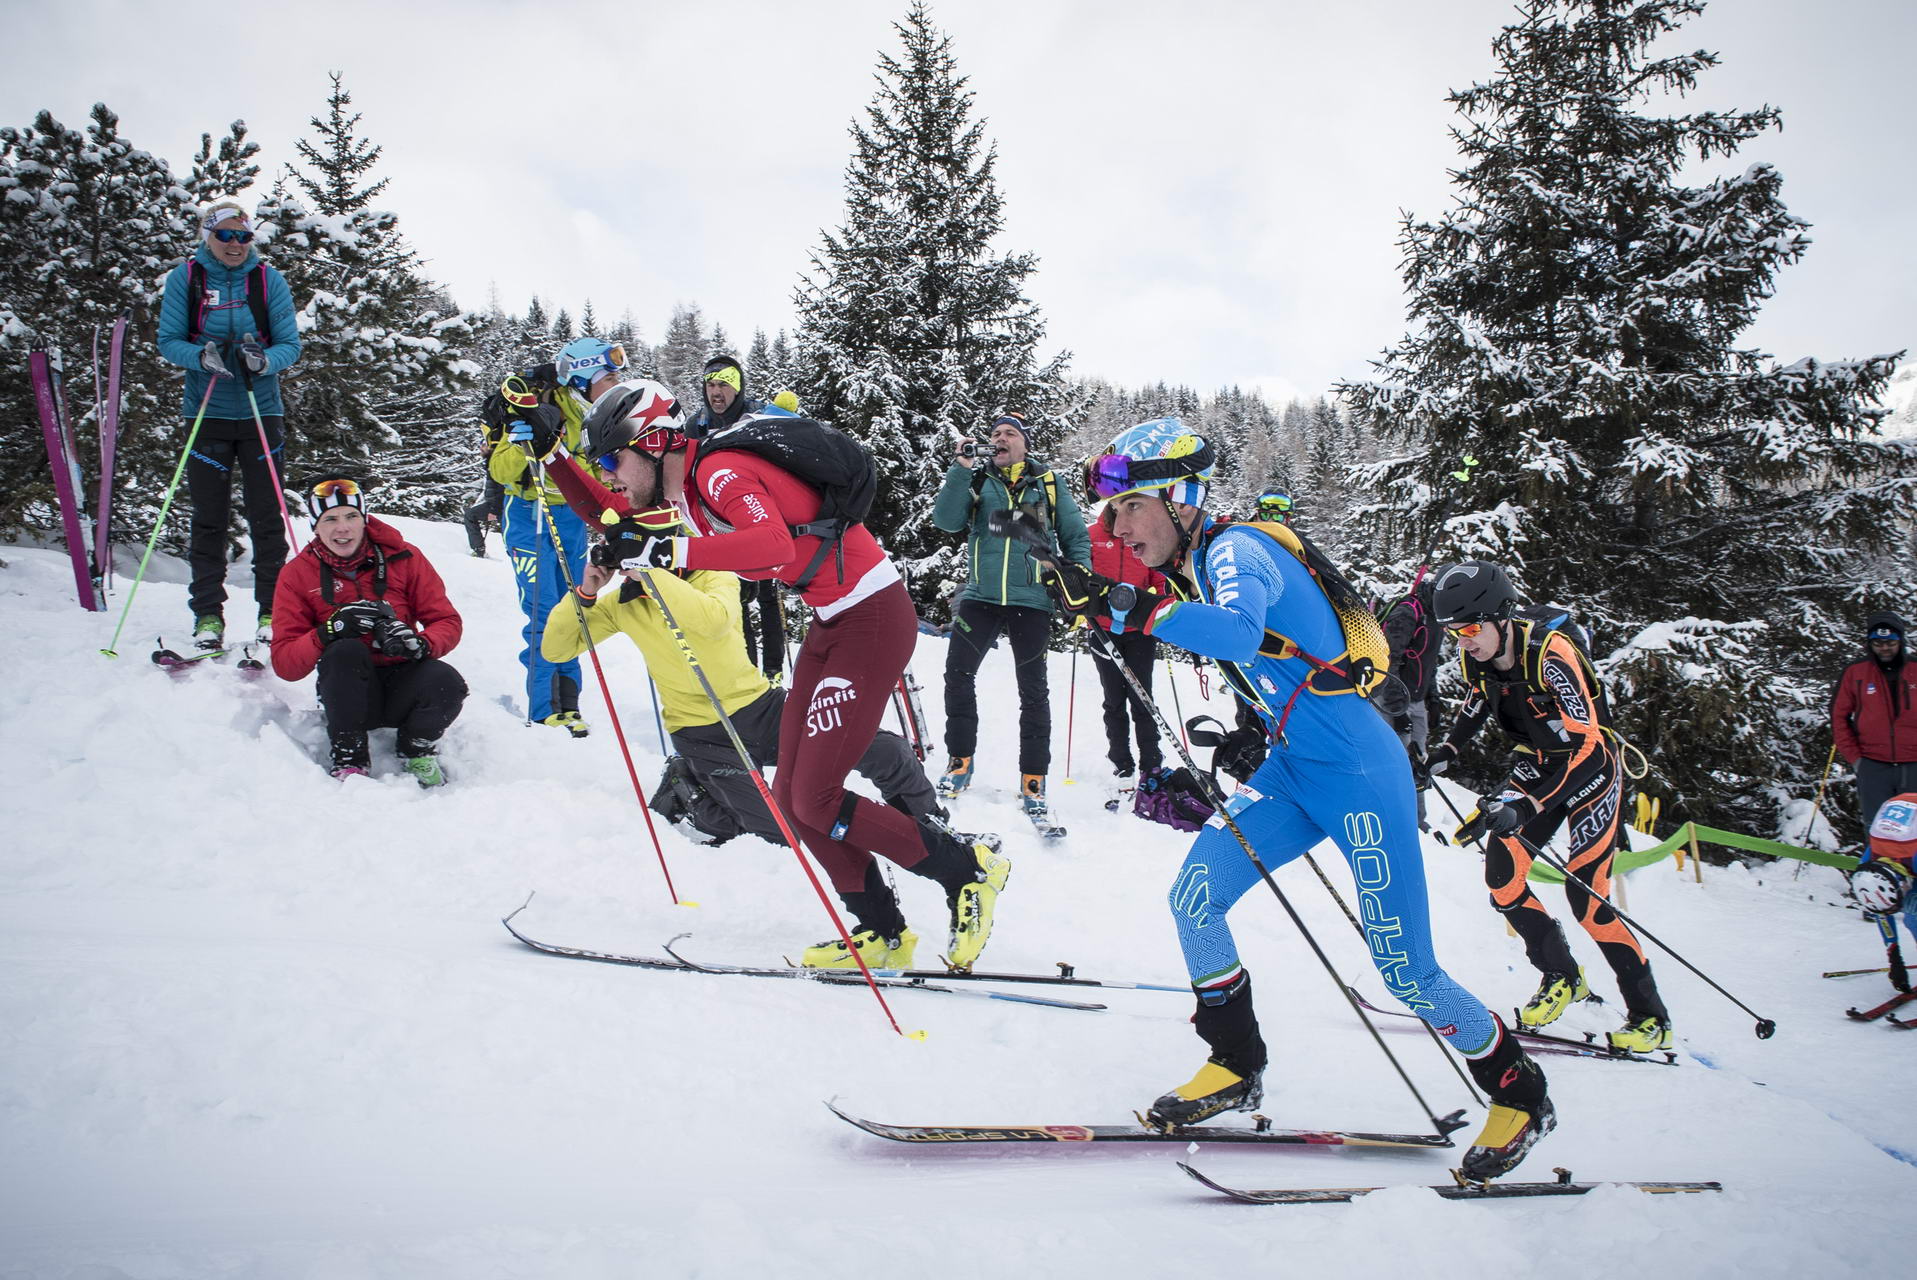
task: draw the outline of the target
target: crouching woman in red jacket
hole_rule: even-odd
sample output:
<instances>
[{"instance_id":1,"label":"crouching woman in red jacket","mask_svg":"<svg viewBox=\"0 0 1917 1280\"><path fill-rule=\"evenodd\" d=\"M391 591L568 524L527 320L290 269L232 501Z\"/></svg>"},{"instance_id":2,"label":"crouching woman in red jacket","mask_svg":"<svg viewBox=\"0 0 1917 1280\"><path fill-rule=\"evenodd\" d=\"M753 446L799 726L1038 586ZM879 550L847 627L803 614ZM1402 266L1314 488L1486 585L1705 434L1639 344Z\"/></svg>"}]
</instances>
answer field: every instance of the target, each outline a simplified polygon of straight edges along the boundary
<instances>
[{"instance_id":1,"label":"crouching woman in red jacket","mask_svg":"<svg viewBox=\"0 0 1917 1280\"><path fill-rule=\"evenodd\" d=\"M363 493L355 481L335 478L316 485L306 498L315 536L282 570L275 593L273 667L280 679L297 682L318 668L317 689L331 741L331 773L336 779L369 773L368 730L383 727L397 728L397 751L404 769L424 787L442 785L446 779L437 759L437 742L460 712L468 690L460 674L442 659L457 645L464 627L432 565L392 527L366 514Z\"/></svg>"}]
</instances>

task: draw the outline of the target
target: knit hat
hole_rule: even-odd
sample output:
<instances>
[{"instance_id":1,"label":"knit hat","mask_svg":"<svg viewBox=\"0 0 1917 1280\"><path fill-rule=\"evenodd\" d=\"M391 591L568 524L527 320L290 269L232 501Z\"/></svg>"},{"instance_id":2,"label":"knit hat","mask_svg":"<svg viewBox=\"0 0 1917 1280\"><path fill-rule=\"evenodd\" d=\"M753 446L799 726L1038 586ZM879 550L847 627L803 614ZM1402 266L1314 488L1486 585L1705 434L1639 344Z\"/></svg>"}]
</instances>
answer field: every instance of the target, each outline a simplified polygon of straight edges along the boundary
<instances>
[{"instance_id":1,"label":"knit hat","mask_svg":"<svg viewBox=\"0 0 1917 1280\"><path fill-rule=\"evenodd\" d=\"M320 481L311 488L307 495L307 506L310 518L316 527L327 510L336 507L350 507L365 515L364 495L358 483L350 479L337 478Z\"/></svg>"},{"instance_id":2,"label":"knit hat","mask_svg":"<svg viewBox=\"0 0 1917 1280\"><path fill-rule=\"evenodd\" d=\"M1890 612L1880 612L1872 615L1866 621L1866 638L1871 641L1887 639L1904 639L1905 627L1902 618Z\"/></svg>"},{"instance_id":3,"label":"knit hat","mask_svg":"<svg viewBox=\"0 0 1917 1280\"><path fill-rule=\"evenodd\" d=\"M1010 424L1017 428L1021 433L1028 449L1031 443L1031 429L1022 415L1016 412L1008 411L995 418L989 426L995 430L999 425Z\"/></svg>"}]
</instances>

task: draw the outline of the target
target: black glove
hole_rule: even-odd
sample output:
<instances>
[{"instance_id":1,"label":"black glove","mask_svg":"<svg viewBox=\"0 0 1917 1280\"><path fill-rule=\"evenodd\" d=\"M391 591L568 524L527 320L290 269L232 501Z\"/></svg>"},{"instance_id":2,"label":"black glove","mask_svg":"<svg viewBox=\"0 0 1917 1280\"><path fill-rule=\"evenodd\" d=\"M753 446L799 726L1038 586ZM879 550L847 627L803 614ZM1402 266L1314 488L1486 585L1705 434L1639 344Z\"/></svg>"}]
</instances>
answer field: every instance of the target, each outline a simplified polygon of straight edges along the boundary
<instances>
[{"instance_id":1,"label":"black glove","mask_svg":"<svg viewBox=\"0 0 1917 1280\"><path fill-rule=\"evenodd\" d=\"M204 344L200 356L200 366L206 372L218 377L232 377L231 373L223 361L218 343L209 341Z\"/></svg>"},{"instance_id":2,"label":"black glove","mask_svg":"<svg viewBox=\"0 0 1917 1280\"><path fill-rule=\"evenodd\" d=\"M1909 975L1902 957L1899 945L1894 942L1887 946L1887 956L1889 963L1889 975L1891 983L1897 991L1908 993L1911 989Z\"/></svg>"},{"instance_id":3,"label":"black glove","mask_svg":"<svg viewBox=\"0 0 1917 1280\"><path fill-rule=\"evenodd\" d=\"M1261 728L1239 727L1224 735L1213 756L1213 771L1221 770L1242 784L1264 763L1269 751L1269 740Z\"/></svg>"},{"instance_id":4,"label":"black glove","mask_svg":"<svg viewBox=\"0 0 1917 1280\"><path fill-rule=\"evenodd\" d=\"M371 600L359 600L339 606L320 625L319 630L325 643L330 644L337 641L370 634L389 608Z\"/></svg>"},{"instance_id":5,"label":"black glove","mask_svg":"<svg viewBox=\"0 0 1917 1280\"><path fill-rule=\"evenodd\" d=\"M1487 835L1500 837L1514 833L1537 812L1534 804L1526 797L1513 796L1509 798L1486 799L1457 830L1456 835L1459 842L1481 841Z\"/></svg>"},{"instance_id":6,"label":"black glove","mask_svg":"<svg viewBox=\"0 0 1917 1280\"><path fill-rule=\"evenodd\" d=\"M1112 583L1067 560L1041 563L1040 578L1061 612L1071 618L1089 618L1104 613L1104 593Z\"/></svg>"},{"instance_id":7,"label":"black glove","mask_svg":"<svg viewBox=\"0 0 1917 1280\"><path fill-rule=\"evenodd\" d=\"M256 339L249 336L246 340L242 341L238 349L239 358L248 373L255 376L266 372L268 362L264 349Z\"/></svg>"},{"instance_id":8,"label":"black glove","mask_svg":"<svg viewBox=\"0 0 1917 1280\"><path fill-rule=\"evenodd\" d=\"M1406 748L1414 785L1420 791L1428 789L1432 781L1429 757L1423 744L1414 740L1407 743Z\"/></svg>"},{"instance_id":9,"label":"black glove","mask_svg":"<svg viewBox=\"0 0 1917 1280\"><path fill-rule=\"evenodd\" d=\"M1425 771L1429 778L1445 773L1458 756L1458 749L1448 741L1430 750L1424 757Z\"/></svg>"},{"instance_id":10,"label":"black glove","mask_svg":"<svg viewBox=\"0 0 1917 1280\"><path fill-rule=\"evenodd\" d=\"M515 421L508 425L507 439L520 444L532 458L544 461L552 455L564 434L565 422L562 412L552 405L541 404L526 408L515 409Z\"/></svg>"},{"instance_id":11,"label":"black glove","mask_svg":"<svg viewBox=\"0 0 1917 1280\"><path fill-rule=\"evenodd\" d=\"M425 640L405 622L389 612L376 621L371 631L373 646L383 656L419 661L429 655Z\"/></svg>"},{"instance_id":12,"label":"black glove","mask_svg":"<svg viewBox=\"0 0 1917 1280\"><path fill-rule=\"evenodd\" d=\"M672 569L677 567L675 539L669 536L653 536L644 538L622 538L617 548L618 566L623 569Z\"/></svg>"}]
</instances>

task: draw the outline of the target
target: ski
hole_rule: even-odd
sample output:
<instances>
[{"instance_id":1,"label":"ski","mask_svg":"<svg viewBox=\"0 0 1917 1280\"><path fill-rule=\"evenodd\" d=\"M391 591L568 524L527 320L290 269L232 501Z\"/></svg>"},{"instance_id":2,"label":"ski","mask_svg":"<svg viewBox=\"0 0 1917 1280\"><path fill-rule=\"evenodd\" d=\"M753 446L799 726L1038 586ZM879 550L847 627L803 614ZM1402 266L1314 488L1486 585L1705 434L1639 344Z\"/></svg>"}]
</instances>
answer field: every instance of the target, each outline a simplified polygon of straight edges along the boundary
<instances>
[{"instance_id":1,"label":"ski","mask_svg":"<svg viewBox=\"0 0 1917 1280\"><path fill-rule=\"evenodd\" d=\"M1059 974L1047 974L920 969L870 969L873 976L938 981L973 981L1072 986L1112 989L1158 991L1190 994L1191 986L1082 978L1076 975L1075 966L1058 961ZM667 946L668 954L678 958L678 952Z\"/></svg>"},{"instance_id":2,"label":"ski","mask_svg":"<svg viewBox=\"0 0 1917 1280\"><path fill-rule=\"evenodd\" d=\"M190 656L183 655L161 645L150 656L152 662L171 673L186 673L209 659L221 659L236 653L243 655L235 665L237 670L251 674L263 672L266 665L253 656L253 645L245 644L214 650L197 652Z\"/></svg>"},{"instance_id":3,"label":"ski","mask_svg":"<svg viewBox=\"0 0 1917 1280\"><path fill-rule=\"evenodd\" d=\"M893 694L894 708L900 724L901 733L912 747L919 761L923 763L929 756L929 741L921 696L921 687L909 669L902 674Z\"/></svg>"},{"instance_id":4,"label":"ski","mask_svg":"<svg viewBox=\"0 0 1917 1280\"><path fill-rule=\"evenodd\" d=\"M123 314L114 321L109 337L106 382L103 402L99 394L98 333L96 329L95 379L97 408L96 421L99 434L100 468L94 550L94 579L103 583L112 571L110 531L113 480L119 425L122 361L128 319Z\"/></svg>"},{"instance_id":5,"label":"ski","mask_svg":"<svg viewBox=\"0 0 1917 1280\"><path fill-rule=\"evenodd\" d=\"M1885 973L1889 972L1888 965L1883 967L1830 971L1823 972L1820 976L1827 979Z\"/></svg>"},{"instance_id":6,"label":"ski","mask_svg":"<svg viewBox=\"0 0 1917 1280\"><path fill-rule=\"evenodd\" d=\"M86 513L82 504L79 472L61 410L63 399L60 383L62 369L59 349L37 338L29 357L30 377L66 541L73 569L79 603L85 610L99 611L105 608L93 570L93 554L87 540Z\"/></svg>"},{"instance_id":7,"label":"ski","mask_svg":"<svg viewBox=\"0 0 1917 1280\"><path fill-rule=\"evenodd\" d=\"M1846 1010L1846 1016L1854 1020L1868 1022L1883 1018L1892 1011L1917 998L1917 991L1897 994L1881 1004L1865 1010L1860 1010L1854 1007Z\"/></svg>"},{"instance_id":8,"label":"ski","mask_svg":"<svg viewBox=\"0 0 1917 1280\"><path fill-rule=\"evenodd\" d=\"M1664 1050L1648 1055L1614 1048L1596 1041L1593 1033L1586 1033L1586 1038L1581 1040L1507 1027L1528 1049L1545 1054L1586 1057L1605 1060L1641 1062L1656 1065L1678 1065L1675 1051ZM1368 1011L1389 1017L1420 1021L1408 1011L1384 1008L1372 1003L1358 990L1348 987L1347 991L1358 1004Z\"/></svg>"},{"instance_id":9,"label":"ski","mask_svg":"<svg viewBox=\"0 0 1917 1280\"><path fill-rule=\"evenodd\" d=\"M673 956L655 957L602 952L538 941L516 929L510 921L525 908L524 904L500 921L512 936L525 946L548 955L654 970L712 975L796 979L829 986L865 986L865 978L856 970L825 970L790 967L760 967L694 964ZM948 986L926 980L883 977L874 972L874 981L881 987L941 993L1079 1011L1103 1011L1108 1007L1102 1004Z\"/></svg>"},{"instance_id":10,"label":"ski","mask_svg":"<svg viewBox=\"0 0 1917 1280\"><path fill-rule=\"evenodd\" d=\"M1582 1195L1599 1188L1618 1187L1634 1189L1647 1194L1687 1194L1722 1191L1721 1183L1714 1181L1616 1181L1574 1182L1568 1169L1555 1168L1556 1180L1547 1182L1475 1182L1454 1174L1454 1183L1428 1185L1423 1188L1445 1199L1464 1200ZM1199 1184L1239 1202L1252 1204L1345 1203L1378 1190L1401 1189L1381 1186L1299 1189L1242 1189L1221 1184L1181 1160L1179 1167Z\"/></svg>"},{"instance_id":11,"label":"ski","mask_svg":"<svg viewBox=\"0 0 1917 1280\"><path fill-rule=\"evenodd\" d=\"M1042 818L1026 813L1027 817L1031 822L1036 832L1043 838L1050 841L1055 841L1065 838L1068 834L1066 828L1051 821L1048 817Z\"/></svg>"},{"instance_id":12,"label":"ski","mask_svg":"<svg viewBox=\"0 0 1917 1280\"><path fill-rule=\"evenodd\" d=\"M1251 1126L1170 1126L1162 1129L1143 1123L1112 1125L1035 1124L1031 1125L891 1125L854 1116L827 1101L828 1109L851 1125L875 1136L905 1143L1118 1143L1212 1143L1262 1145L1317 1145L1421 1148L1455 1146L1449 1134L1465 1124L1461 1110L1442 1118L1440 1134L1405 1134L1275 1128L1263 1116L1254 1116Z\"/></svg>"},{"instance_id":13,"label":"ski","mask_svg":"<svg viewBox=\"0 0 1917 1280\"><path fill-rule=\"evenodd\" d=\"M1905 1029L1917 1029L1917 1018L1905 1019L1890 1016L1885 1019L1886 1024Z\"/></svg>"}]
</instances>

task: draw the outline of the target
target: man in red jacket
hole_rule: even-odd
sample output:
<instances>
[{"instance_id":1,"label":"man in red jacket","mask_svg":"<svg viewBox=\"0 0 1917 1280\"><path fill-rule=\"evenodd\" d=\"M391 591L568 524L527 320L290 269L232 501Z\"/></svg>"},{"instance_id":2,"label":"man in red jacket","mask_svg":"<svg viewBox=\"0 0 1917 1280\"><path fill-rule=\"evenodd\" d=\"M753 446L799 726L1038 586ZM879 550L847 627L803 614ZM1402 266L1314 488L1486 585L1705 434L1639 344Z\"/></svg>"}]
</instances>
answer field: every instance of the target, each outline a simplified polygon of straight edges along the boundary
<instances>
[{"instance_id":1,"label":"man in red jacket","mask_svg":"<svg viewBox=\"0 0 1917 1280\"><path fill-rule=\"evenodd\" d=\"M1147 709L1137 704L1123 675L1109 660L1095 662L1103 692L1103 717L1108 743L1108 757L1119 780L1149 775L1164 763L1157 724ZM1092 571L1117 583L1127 583L1163 596L1169 591L1164 576L1146 567L1130 549L1113 537L1107 515L1089 522ZM1130 630L1109 636L1109 647L1117 652L1148 695L1153 687L1153 667L1159 642L1142 631ZM1137 745L1135 761L1130 740L1135 729Z\"/></svg>"},{"instance_id":2,"label":"man in red jacket","mask_svg":"<svg viewBox=\"0 0 1917 1280\"><path fill-rule=\"evenodd\" d=\"M397 727L397 750L403 766L423 787L442 785L446 779L437 759L437 742L459 713L468 690L461 676L442 658L458 644L464 626L433 566L391 526L367 515L359 485L350 479L333 479L316 484L306 500L315 531L312 541L281 570L274 598L276 641L271 654L276 675L291 683L318 669L317 690L331 740L332 776L340 778L369 774L368 730L380 727Z\"/></svg>"},{"instance_id":3,"label":"man in red jacket","mask_svg":"<svg viewBox=\"0 0 1917 1280\"><path fill-rule=\"evenodd\" d=\"M1845 669L1837 683L1831 707L1832 728L1837 750L1854 769L1863 825L1868 829L1884 801L1902 792L1917 791L1917 670L1908 662L1905 647L1906 624L1898 615L1886 611L1873 614L1866 620L1865 656Z\"/></svg>"}]
</instances>

